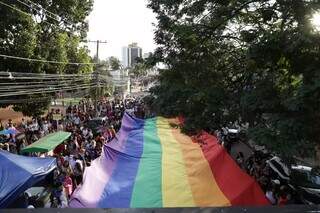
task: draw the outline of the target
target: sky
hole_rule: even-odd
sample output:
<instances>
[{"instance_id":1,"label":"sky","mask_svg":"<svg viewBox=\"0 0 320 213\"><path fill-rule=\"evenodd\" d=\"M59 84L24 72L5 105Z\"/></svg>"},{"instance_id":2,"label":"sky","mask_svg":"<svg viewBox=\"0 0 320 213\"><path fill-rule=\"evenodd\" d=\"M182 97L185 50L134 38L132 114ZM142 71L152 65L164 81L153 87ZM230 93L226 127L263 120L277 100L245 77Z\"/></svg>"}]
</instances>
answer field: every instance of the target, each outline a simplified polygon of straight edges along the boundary
<instances>
[{"instance_id":1,"label":"sky","mask_svg":"<svg viewBox=\"0 0 320 213\"><path fill-rule=\"evenodd\" d=\"M89 17L89 27L88 40L98 40L107 41L107 44L100 44L99 59L105 59L111 56L115 56L122 60L121 53L122 47L134 42L137 42L139 46L143 49L143 53L152 52L156 47L153 39L155 27L151 24L156 22L155 14L150 9L146 7L147 3L147 0L94 0L94 7ZM92 56L96 54L96 44L88 44Z\"/></svg>"}]
</instances>

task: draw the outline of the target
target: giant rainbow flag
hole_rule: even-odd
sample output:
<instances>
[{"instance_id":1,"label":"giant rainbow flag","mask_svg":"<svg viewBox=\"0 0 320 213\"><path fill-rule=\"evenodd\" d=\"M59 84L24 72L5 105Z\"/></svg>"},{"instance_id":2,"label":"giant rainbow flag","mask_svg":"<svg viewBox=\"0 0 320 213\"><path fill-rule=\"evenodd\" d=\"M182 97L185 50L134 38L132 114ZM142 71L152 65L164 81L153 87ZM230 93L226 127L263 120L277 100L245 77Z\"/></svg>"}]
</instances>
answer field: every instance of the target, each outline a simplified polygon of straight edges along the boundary
<instances>
[{"instance_id":1,"label":"giant rainbow flag","mask_svg":"<svg viewBox=\"0 0 320 213\"><path fill-rule=\"evenodd\" d=\"M85 171L83 184L74 193L70 202L70 207L77 208L137 208L180 207L218 207L222 206L267 205L268 203L257 183L239 168L233 160L217 142L216 138L205 133L199 138L204 142L203 146L193 142L191 138L181 133L179 129L171 128L170 120L160 117L144 120L136 119L125 113L120 131L115 139L104 147L104 151L101 157L94 161Z\"/></svg>"}]
</instances>

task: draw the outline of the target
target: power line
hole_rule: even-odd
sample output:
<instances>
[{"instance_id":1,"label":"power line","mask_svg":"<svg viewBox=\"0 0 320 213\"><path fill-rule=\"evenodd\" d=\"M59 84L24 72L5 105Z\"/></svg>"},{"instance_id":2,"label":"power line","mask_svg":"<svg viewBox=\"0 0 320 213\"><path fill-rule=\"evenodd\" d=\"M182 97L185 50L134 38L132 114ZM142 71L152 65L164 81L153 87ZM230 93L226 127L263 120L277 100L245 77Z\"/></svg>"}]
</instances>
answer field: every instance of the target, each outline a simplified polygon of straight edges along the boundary
<instances>
[{"instance_id":1,"label":"power line","mask_svg":"<svg viewBox=\"0 0 320 213\"><path fill-rule=\"evenodd\" d=\"M0 0L0 4L1 4L10 8L13 10L17 11L25 15L33 17L32 16L32 15L17 8L12 6L12 5L7 4L1 1Z\"/></svg>"},{"instance_id":2,"label":"power line","mask_svg":"<svg viewBox=\"0 0 320 213\"><path fill-rule=\"evenodd\" d=\"M26 0L26 1L42 10L51 15L51 19L53 15L54 18L55 16L55 20L59 21L63 20L61 21L63 21L71 25L75 25L75 24L71 22L61 18L60 16L54 13L47 10L40 5L35 3L34 2L30 0ZM26 5L28 4L24 2L25 6ZM20 2L22 1L18 0L16 1ZM62 19L60 20L57 19L57 18ZM29 7L31 7L30 4ZM38 11L39 13L39 10Z\"/></svg>"},{"instance_id":3,"label":"power line","mask_svg":"<svg viewBox=\"0 0 320 213\"><path fill-rule=\"evenodd\" d=\"M75 85L79 85L79 83L86 84L92 83L92 81L88 82L86 82L82 80L79 80L75 81L68 81L60 82L58 81L50 83L49 84L44 82L41 84L22 85L20 84L12 84L8 85L4 84L0 84L0 91L14 90L19 89L27 89L40 88L44 88L44 89L52 87L70 86ZM102 81L96 82L99 83L110 83L110 81L106 81L100 80Z\"/></svg>"},{"instance_id":4,"label":"power line","mask_svg":"<svg viewBox=\"0 0 320 213\"><path fill-rule=\"evenodd\" d=\"M35 10L39 13L40 13L39 9L36 9L34 8L30 5L23 1L17 0L16 1L24 5L25 6L29 7L31 10ZM57 17L46 14L47 16L59 22L60 22L59 18L58 20ZM37 7L41 8L38 6L37 6Z\"/></svg>"},{"instance_id":5,"label":"power line","mask_svg":"<svg viewBox=\"0 0 320 213\"><path fill-rule=\"evenodd\" d=\"M61 18L60 16L49 11L45 9L41 6L29 0L27 0L27 1L41 9L48 13L53 15L53 16L45 14L49 17L59 22L62 20L62 21L63 21L71 25L76 25L76 24ZM17 8L13 6L3 2L4 1L0 1L0 5L1 4L10 8L11 9L21 13L32 18L33 16L32 14L28 13ZM43 22L61 29L61 27L61 26L51 23L47 21L43 20ZM26 3L19 0L16 0L20 3L30 8L31 9L35 9L30 6L32 5L29 5ZM36 8L37 12L40 12L38 8L38 11ZM57 17L60 18L61 19L60 21ZM62 30L66 31L67 30L63 29ZM87 41L82 41L85 42Z\"/></svg>"},{"instance_id":6,"label":"power line","mask_svg":"<svg viewBox=\"0 0 320 213\"><path fill-rule=\"evenodd\" d=\"M17 90L36 89L34 88L41 89L45 89L54 87L55 88L63 87L67 86L71 86L80 85L75 82L71 82L73 83L64 83L53 85L44 85L46 84L40 85L24 85L4 86L0 86L0 92L5 91L11 90L13 91Z\"/></svg>"},{"instance_id":7,"label":"power line","mask_svg":"<svg viewBox=\"0 0 320 213\"><path fill-rule=\"evenodd\" d=\"M54 89L42 90L22 91L0 94L0 97L4 97L17 96L26 95L41 94L57 92L65 91L69 91L82 89L93 88L97 87L98 86L93 84L91 85L87 84L89 85L80 85L73 87L55 88Z\"/></svg>"},{"instance_id":8,"label":"power line","mask_svg":"<svg viewBox=\"0 0 320 213\"><path fill-rule=\"evenodd\" d=\"M42 73L24 72L16 72L4 71L0 71L0 75L19 75L23 77L36 77L34 76L41 77L55 78L58 77L92 77L96 75L107 77L113 77L107 74L103 74L95 72L96 73L88 73L70 74L54 74Z\"/></svg>"},{"instance_id":9,"label":"power line","mask_svg":"<svg viewBox=\"0 0 320 213\"><path fill-rule=\"evenodd\" d=\"M99 63L82 63L66 62L54 61L46 60L36 59L28 58L13 56L8 55L0 54L0 57L4 58L8 58L12 59L21 60L32 62L50 63L54 64L58 64L73 65L96 65ZM1 4L1 0L0 2Z\"/></svg>"},{"instance_id":10,"label":"power line","mask_svg":"<svg viewBox=\"0 0 320 213\"><path fill-rule=\"evenodd\" d=\"M17 8L11 5L7 4L2 1L0 1L0 5L1 4L5 6L10 8L11 9L21 13L32 18L34 16ZM60 26L58 26L46 21L42 21L44 22L57 27L60 28Z\"/></svg>"},{"instance_id":11,"label":"power line","mask_svg":"<svg viewBox=\"0 0 320 213\"><path fill-rule=\"evenodd\" d=\"M48 85L53 85L61 83L70 83L74 82L74 83L78 82L82 82L86 80L86 79L72 79L68 80L64 80L60 81L55 80L45 81L28 81L20 82L22 81L16 82L4 83L0 83L0 86L4 86L17 85L21 85L30 86L30 84L37 85L45 85L50 86Z\"/></svg>"},{"instance_id":12,"label":"power line","mask_svg":"<svg viewBox=\"0 0 320 213\"><path fill-rule=\"evenodd\" d=\"M7 76L0 76L0 79L6 80L10 79L11 80L44 80L48 81L53 80L59 81L60 80L71 80L75 78L77 76L71 77L73 76L67 77L68 76L64 77L41 77L35 76L25 77L15 76L15 77L11 75ZM85 77L82 77L83 80L90 80ZM81 77L79 76L78 76L79 78Z\"/></svg>"},{"instance_id":13,"label":"power line","mask_svg":"<svg viewBox=\"0 0 320 213\"><path fill-rule=\"evenodd\" d=\"M75 25L74 24L65 20L63 20L60 16L53 13L34 3L28 0L26 0L33 4L37 6L39 8L45 11L54 15L54 16L53 16L46 14L48 17L53 19L59 22L62 20L67 23L71 25ZM5 3L1 1L0 0L0 4L1 4L10 8L11 9L21 13L28 16L32 18L33 16L33 14L28 13L19 9L16 7ZM26 3L19 0L16 1L18 2L30 8L30 9L34 9L39 13L40 13L39 9L32 8L31 5L29 5ZM61 26L59 25L54 24L49 22L45 20L42 21L52 26L54 26L61 29ZM58 16L61 20L57 19ZM65 31L67 30L63 29L61 30ZM54 17L55 15L57 17Z\"/></svg>"},{"instance_id":14,"label":"power line","mask_svg":"<svg viewBox=\"0 0 320 213\"><path fill-rule=\"evenodd\" d=\"M42 86L46 87L51 86L56 86L60 84L74 84L83 82L84 83L87 81L83 80L69 80L67 81L59 81L41 82L24 82L6 83L0 83L0 89L1 87L18 86L23 86L30 87L34 86L38 87ZM98 82L103 83L112 83L112 82L112 81L106 81L101 80ZM118 81L113 81L113 82L116 82ZM92 81L91 79L90 81ZM35 84L32 84L33 83Z\"/></svg>"},{"instance_id":15,"label":"power line","mask_svg":"<svg viewBox=\"0 0 320 213\"><path fill-rule=\"evenodd\" d=\"M0 100L0 103L4 104L8 104L23 103L28 103L32 102L30 103L37 102L45 102L53 99L53 98L48 96L48 97L35 98L23 99L14 99Z\"/></svg>"},{"instance_id":16,"label":"power line","mask_svg":"<svg viewBox=\"0 0 320 213\"><path fill-rule=\"evenodd\" d=\"M90 82L94 81L94 79L90 78L91 79L85 78L70 78L71 79L67 78L61 80L59 79L42 79L44 81L31 81L25 82L27 81L20 82L22 81L10 82L2 82L0 83L0 87L7 87L12 86L10 87L21 86L29 87L36 86L51 86L63 84L70 84ZM103 78L96 82L99 83L106 83L106 84L114 82L124 82L120 80L104 79ZM27 79L37 80L41 80L41 79L35 78L23 78L24 80ZM5 78L2 78L4 80L8 80L6 76ZM1 76L0 75L0 79L1 81ZM21 79L22 78L18 79L21 80Z\"/></svg>"},{"instance_id":17,"label":"power line","mask_svg":"<svg viewBox=\"0 0 320 213\"><path fill-rule=\"evenodd\" d=\"M26 92L43 91L48 91L61 89L68 88L73 88L81 86L91 86L96 84L90 83L82 83L84 84L72 85L64 85L52 86L44 88L32 88L34 89L27 88L27 90L19 90L8 92L11 93L19 93Z\"/></svg>"},{"instance_id":18,"label":"power line","mask_svg":"<svg viewBox=\"0 0 320 213\"><path fill-rule=\"evenodd\" d=\"M73 74L55 74L41 73L25 72L12 72L4 71L0 71L0 75L3 74L7 74L9 73L17 75L31 75L44 76L48 76L52 77L57 76L57 77L62 76L88 76L93 74L93 73Z\"/></svg>"},{"instance_id":19,"label":"power line","mask_svg":"<svg viewBox=\"0 0 320 213\"><path fill-rule=\"evenodd\" d=\"M0 79L20 80L26 79L45 80L49 81L50 80L76 80L74 79L90 80L93 76L90 74L79 74L73 75L71 74L52 75L39 75L35 74L35 75L25 73L21 73L20 76L16 73L6 72L0 72Z\"/></svg>"}]
</instances>

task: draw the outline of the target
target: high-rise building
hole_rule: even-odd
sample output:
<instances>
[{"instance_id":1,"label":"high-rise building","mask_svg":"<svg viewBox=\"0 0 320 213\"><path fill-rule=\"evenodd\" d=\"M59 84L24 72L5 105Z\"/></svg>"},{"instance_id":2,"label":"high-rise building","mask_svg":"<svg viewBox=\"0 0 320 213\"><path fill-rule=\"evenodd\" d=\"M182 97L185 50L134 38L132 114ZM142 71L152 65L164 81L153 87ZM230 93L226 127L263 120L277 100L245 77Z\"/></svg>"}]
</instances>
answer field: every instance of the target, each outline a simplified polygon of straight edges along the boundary
<instances>
[{"instance_id":1,"label":"high-rise building","mask_svg":"<svg viewBox=\"0 0 320 213\"><path fill-rule=\"evenodd\" d=\"M133 43L129 45L127 46L129 47L123 47L122 50L122 63L124 68L133 67L137 62L137 58L142 58L142 48L138 47L138 45L137 43Z\"/></svg>"}]
</instances>

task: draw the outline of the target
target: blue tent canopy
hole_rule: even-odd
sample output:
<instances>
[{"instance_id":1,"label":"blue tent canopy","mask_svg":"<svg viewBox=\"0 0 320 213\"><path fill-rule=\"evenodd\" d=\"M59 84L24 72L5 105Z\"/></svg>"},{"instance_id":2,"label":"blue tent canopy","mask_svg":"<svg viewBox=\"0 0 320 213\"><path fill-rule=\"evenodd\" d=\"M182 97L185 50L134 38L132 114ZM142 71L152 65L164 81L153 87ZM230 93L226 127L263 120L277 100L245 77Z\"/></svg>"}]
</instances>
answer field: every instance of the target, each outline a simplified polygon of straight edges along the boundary
<instances>
[{"instance_id":1,"label":"blue tent canopy","mask_svg":"<svg viewBox=\"0 0 320 213\"><path fill-rule=\"evenodd\" d=\"M12 134L16 134L19 132L17 130L11 129L6 129L2 131L0 131L0 135L7 135Z\"/></svg>"},{"instance_id":2,"label":"blue tent canopy","mask_svg":"<svg viewBox=\"0 0 320 213\"><path fill-rule=\"evenodd\" d=\"M0 150L0 208L6 208L12 202L22 193L26 190L45 178L48 174L56 168L56 162L55 158L38 158L28 157L16 155Z\"/></svg>"}]
</instances>

